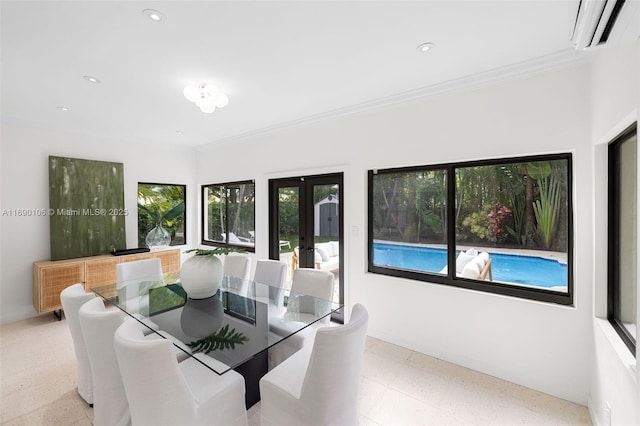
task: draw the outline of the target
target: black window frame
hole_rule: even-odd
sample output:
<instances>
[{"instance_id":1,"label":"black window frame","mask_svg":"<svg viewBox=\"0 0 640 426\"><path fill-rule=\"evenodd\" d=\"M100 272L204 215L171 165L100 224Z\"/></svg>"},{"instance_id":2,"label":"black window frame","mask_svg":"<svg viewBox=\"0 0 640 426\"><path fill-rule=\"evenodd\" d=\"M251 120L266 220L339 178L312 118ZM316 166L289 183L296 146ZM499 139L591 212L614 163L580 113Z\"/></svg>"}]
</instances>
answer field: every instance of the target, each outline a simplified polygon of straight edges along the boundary
<instances>
[{"instance_id":1,"label":"black window frame","mask_svg":"<svg viewBox=\"0 0 640 426\"><path fill-rule=\"evenodd\" d=\"M371 170L368 171L368 240L367 244L368 256L368 272L385 275L479 291L495 294L569 306L574 306L574 270L573 254L574 238L573 205L573 166L571 153L552 154L498 158L473 161ZM567 293L561 293L541 288L525 287L504 283L482 281L456 276L455 271L456 253L456 243L455 220L447 220L447 256L448 272L446 276L433 273L387 267L373 264L374 231L373 210L373 177L378 174L385 173L396 173L441 170L446 170L446 191L447 195L446 210L448 218L455 218L455 186L449 183L456 181L452 178L458 168L485 166L498 166L504 164L539 162L565 159L567 163L567 258Z\"/></svg>"},{"instance_id":2,"label":"black window frame","mask_svg":"<svg viewBox=\"0 0 640 426\"><path fill-rule=\"evenodd\" d=\"M241 185L253 185L254 193L253 219L254 219L253 229L255 230L255 180L244 180L231 182L206 184L201 186L201 206L200 210L201 218L201 244L203 245L226 248L232 248L238 250L255 253L255 240L253 241L253 245L248 245L233 243L229 242L229 211L228 198L225 199L225 226L226 234L225 241L218 241L208 240L205 238L206 234L205 224L206 207L207 199L205 195L207 188L212 187L223 187L227 189L231 189L239 187Z\"/></svg>"},{"instance_id":3,"label":"black window frame","mask_svg":"<svg viewBox=\"0 0 640 426\"><path fill-rule=\"evenodd\" d=\"M619 153L620 146L634 134L637 140L637 123L634 123L613 139L608 146L608 216L607 230L608 234L607 249L607 319L621 339L634 356L636 356L636 340L617 318L617 314L620 310L619 304L621 288L619 272L620 266L619 258L620 248L618 237L620 226L620 202Z\"/></svg>"}]
</instances>

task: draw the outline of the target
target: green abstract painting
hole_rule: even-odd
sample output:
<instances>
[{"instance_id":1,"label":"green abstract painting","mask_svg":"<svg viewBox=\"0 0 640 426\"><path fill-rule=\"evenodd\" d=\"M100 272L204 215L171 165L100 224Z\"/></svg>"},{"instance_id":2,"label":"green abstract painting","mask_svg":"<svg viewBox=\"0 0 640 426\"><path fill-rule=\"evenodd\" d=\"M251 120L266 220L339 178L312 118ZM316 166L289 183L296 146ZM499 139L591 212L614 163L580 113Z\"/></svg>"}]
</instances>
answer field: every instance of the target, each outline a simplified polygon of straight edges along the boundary
<instances>
[{"instance_id":1,"label":"green abstract painting","mask_svg":"<svg viewBox=\"0 0 640 426\"><path fill-rule=\"evenodd\" d=\"M126 248L125 217L128 213L124 206L124 187L123 164L108 162L49 156L50 239L51 261L111 253L113 248L120 249Z\"/></svg>"}]
</instances>

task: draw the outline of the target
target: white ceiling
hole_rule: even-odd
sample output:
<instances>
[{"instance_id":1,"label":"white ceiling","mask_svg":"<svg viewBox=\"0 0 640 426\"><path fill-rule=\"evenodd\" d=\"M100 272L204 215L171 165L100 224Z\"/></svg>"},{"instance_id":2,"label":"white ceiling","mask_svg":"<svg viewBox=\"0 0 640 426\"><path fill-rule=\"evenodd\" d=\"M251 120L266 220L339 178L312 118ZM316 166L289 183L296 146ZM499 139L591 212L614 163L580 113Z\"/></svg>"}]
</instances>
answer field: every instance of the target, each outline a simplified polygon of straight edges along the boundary
<instances>
[{"instance_id":1,"label":"white ceiling","mask_svg":"<svg viewBox=\"0 0 640 426\"><path fill-rule=\"evenodd\" d=\"M280 126L429 93L431 89L489 74L500 75L498 70L543 63L545 59L576 55L569 40L569 9L567 1L306 1L156 1L152 2L122 1L1 1L1 110L3 123L140 143L197 146L231 142L239 136L267 131ZM184 85L206 83L217 84L230 98L229 106L206 115L182 96ZM141 14L148 7L164 13L165 21L156 24ZM417 52L416 46L429 40L436 46L427 54ZM96 76L102 83L93 85L82 78L86 75ZM60 111L59 106L69 107L69 112Z\"/></svg>"}]
</instances>

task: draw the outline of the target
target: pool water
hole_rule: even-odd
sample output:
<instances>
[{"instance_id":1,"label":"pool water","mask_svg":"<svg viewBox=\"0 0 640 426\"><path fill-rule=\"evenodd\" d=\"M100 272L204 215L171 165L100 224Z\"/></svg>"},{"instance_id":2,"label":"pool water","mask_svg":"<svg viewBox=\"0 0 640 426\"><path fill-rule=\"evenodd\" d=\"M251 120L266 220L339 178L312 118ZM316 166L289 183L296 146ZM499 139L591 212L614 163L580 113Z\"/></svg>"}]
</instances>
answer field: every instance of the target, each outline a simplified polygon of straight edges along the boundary
<instances>
[{"instance_id":1,"label":"pool water","mask_svg":"<svg viewBox=\"0 0 640 426\"><path fill-rule=\"evenodd\" d=\"M546 288L557 287L566 287L568 282L567 265L554 260L531 256L514 255L495 253L489 253L492 260L493 281L498 281L529 286ZM377 266L386 266L424 272L430 272L439 273L447 262L445 249L382 243L374 243L373 263Z\"/></svg>"}]
</instances>

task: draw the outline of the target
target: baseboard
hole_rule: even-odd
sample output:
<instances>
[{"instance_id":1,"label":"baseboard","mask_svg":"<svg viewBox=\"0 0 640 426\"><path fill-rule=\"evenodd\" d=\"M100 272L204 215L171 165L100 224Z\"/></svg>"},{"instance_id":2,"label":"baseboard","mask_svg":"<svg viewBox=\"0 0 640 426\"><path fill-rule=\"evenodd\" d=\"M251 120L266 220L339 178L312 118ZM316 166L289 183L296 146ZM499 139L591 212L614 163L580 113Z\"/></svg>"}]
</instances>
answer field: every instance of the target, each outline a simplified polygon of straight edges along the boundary
<instances>
[{"instance_id":1,"label":"baseboard","mask_svg":"<svg viewBox=\"0 0 640 426\"><path fill-rule=\"evenodd\" d=\"M592 400L590 396L587 401L587 407L591 418L592 424L594 426L604 426L600 420L597 410L594 408Z\"/></svg>"}]
</instances>

